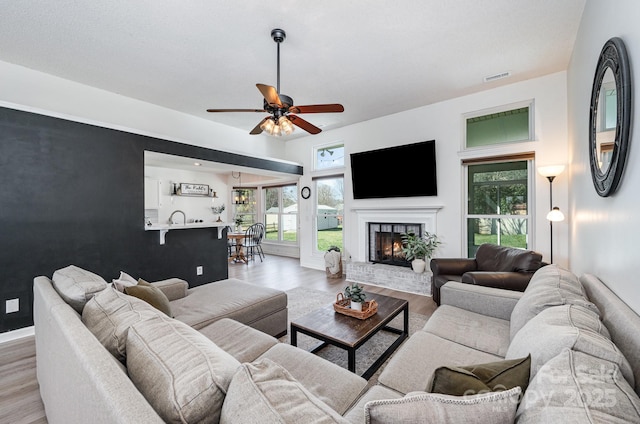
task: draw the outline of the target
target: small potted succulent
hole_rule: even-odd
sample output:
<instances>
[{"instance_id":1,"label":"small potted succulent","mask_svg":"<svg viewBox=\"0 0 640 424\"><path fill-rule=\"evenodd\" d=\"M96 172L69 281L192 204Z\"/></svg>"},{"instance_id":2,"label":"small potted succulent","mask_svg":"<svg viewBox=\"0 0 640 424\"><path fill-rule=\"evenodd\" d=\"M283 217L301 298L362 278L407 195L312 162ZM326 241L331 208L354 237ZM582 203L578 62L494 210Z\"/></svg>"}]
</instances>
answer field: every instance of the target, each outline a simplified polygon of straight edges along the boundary
<instances>
[{"instance_id":1,"label":"small potted succulent","mask_svg":"<svg viewBox=\"0 0 640 424\"><path fill-rule=\"evenodd\" d=\"M352 310L362 311L362 304L366 298L366 294L364 291L363 287L355 283L351 285L346 287L345 286L344 296L346 299L350 299L350 306Z\"/></svg>"},{"instance_id":2,"label":"small potted succulent","mask_svg":"<svg viewBox=\"0 0 640 424\"><path fill-rule=\"evenodd\" d=\"M441 243L437 236L437 235L427 232L421 237L412 232L402 233L401 238L403 246L402 250L407 260L412 262L412 268L417 273L423 273L426 267L426 260L430 259L436 249Z\"/></svg>"}]
</instances>

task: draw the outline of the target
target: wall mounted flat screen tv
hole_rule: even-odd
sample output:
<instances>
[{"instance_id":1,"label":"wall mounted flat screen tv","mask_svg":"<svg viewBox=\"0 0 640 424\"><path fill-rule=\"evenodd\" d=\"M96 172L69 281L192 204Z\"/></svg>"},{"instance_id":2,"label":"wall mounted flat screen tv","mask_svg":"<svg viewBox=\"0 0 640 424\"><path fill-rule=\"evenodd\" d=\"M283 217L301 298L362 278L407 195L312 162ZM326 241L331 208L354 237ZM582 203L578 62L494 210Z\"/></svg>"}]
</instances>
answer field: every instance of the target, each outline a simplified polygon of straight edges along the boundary
<instances>
[{"instance_id":1,"label":"wall mounted flat screen tv","mask_svg":"<svg viewBox=\"0 0 640 424\"><path fill-rule=\"evenodd\" d=\"M351 164L352 182L354 199L402 197L431 196L437 196L436 161L435 140L421 142L369 151L350 154Z\"/></svg>"}]
</instances>

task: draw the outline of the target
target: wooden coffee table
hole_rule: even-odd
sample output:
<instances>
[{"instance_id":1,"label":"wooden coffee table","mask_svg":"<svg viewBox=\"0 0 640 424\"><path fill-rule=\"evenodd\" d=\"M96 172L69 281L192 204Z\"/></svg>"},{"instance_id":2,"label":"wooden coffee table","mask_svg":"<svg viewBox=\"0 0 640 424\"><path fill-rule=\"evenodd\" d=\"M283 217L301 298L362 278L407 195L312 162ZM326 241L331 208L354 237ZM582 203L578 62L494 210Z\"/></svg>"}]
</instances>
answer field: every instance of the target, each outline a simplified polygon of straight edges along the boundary
<instances>
[{"instance_id":1,"label":"wooden coffee table","mask_svg":"<svg viewBox=\"0 0 640 424\"><path fill-rule=\"evenodd\" d=\"M302 333L324 342L310 352L315 353L327 345L333 345L346 350L348 354L348 369L355 374L356 354L357 349L381 330L389 331L400 335L361 376L367 380L375 373L384 362L408 336L408 324L409 318L408 301L378 294L368 293L367 300L375 299L378 304L378 310L376 314L364 320L359 319L335 312L333 305L328 305L291 322L291 331L290 338L292 346L297 346L297 334ZM387 324L402 312L404 312L404 325L402 330L387 326Z\"/></svg>"}]
</instances>

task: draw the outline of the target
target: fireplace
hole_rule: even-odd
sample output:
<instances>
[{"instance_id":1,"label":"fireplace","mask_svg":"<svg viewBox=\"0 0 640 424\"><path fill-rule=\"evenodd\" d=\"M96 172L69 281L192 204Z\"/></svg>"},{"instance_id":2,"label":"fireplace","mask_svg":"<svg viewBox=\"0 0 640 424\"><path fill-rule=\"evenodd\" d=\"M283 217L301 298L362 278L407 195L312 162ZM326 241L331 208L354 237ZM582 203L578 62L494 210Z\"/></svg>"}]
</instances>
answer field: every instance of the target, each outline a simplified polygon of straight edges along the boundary
<instances>
[{"instance_id":1,"label":"fireplace","mask_svg":"<svg viewBox=\"0 0 640 424\"><path fill-rule=\"evenodd\" d=\"M422 237L422 225L409 223L380 223L368 222L368 229L369 262L410 267L410 262L406 260L402 250L401 234L407 232L412 232Z\"/></svg>"}]
</instances>

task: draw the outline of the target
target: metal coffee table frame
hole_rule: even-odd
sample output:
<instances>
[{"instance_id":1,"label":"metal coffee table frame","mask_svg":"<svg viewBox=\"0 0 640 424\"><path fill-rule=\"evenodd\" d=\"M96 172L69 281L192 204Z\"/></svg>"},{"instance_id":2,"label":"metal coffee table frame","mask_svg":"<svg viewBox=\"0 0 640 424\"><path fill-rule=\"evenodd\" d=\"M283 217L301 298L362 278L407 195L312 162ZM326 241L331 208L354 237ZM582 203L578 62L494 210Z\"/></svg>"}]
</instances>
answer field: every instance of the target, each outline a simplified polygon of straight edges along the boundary
<instances>
[{"instance_id":1,"label":"metal coffee table frame","mask_svg":"<svg viewBox=\"0 0 640 424\"><path fill-rule=\"evenodd\" d=\"M332 305L316 310L295 321L291 322L291 331L290 335L291 345L297 346L297 336L300 332L323 342L310 352L315 353L328 345L332 345L347 351L348 355L348 370L355 373L356 365L356 350L380 331L384 330L400 335L361 376L368 380L391 355L408 336L409 318L408 301L376 294L370 296L378 302L378 313L365 320L361 320L335 312ZM402 312L404 312L403 330L386 325L398 316Z\"/></svg>"}]
</instances>

